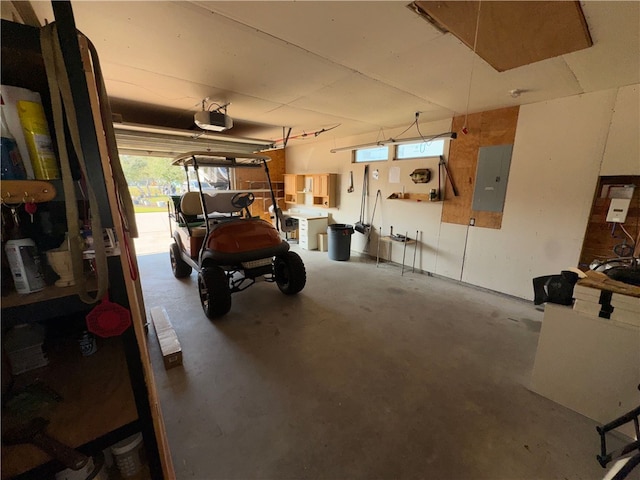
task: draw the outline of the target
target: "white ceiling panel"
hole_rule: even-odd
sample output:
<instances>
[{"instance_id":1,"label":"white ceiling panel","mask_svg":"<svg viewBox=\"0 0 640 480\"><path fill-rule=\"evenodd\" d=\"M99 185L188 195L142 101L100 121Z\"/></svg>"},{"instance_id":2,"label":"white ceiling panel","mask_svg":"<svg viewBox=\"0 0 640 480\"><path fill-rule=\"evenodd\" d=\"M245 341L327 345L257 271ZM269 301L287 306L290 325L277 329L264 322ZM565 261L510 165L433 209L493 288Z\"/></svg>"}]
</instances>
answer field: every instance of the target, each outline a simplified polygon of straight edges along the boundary
<instances>
[{"instance_id":1,"label":"white ceiling panel","mask_svg":"<svg viewBox=\"0 0 640 480\"><path fill-rule=\"evenodd\" d=\"M416 111L442 111L443 109L416 96L359 74L355 73L347 78L324 88L311 95L301 98L290 104L292 106L328 113L334 113L346 118L366 118L368 123L374 128L379 127L394 127L411 119ZM362 95L362 91L368 94Z\"/></svg>"},{"instance_id":2,"label":"white ceiling panel","mask_svg":"<svg viewBox=\"0 0 640 480\"><path fill-rule=\"evenodd\" d=\"M311 1L297 2L283 1L255 2L251 1L231 2L194 2L205 8L251 26L341 64L359 71L379 56L401 55L417 43L424 43L443 34L407 8L408 1Z\"/></svg>"},{"instance_id":3,"label":"white ceiling panel","mask_svg":"<svg viewBox=\"0 0 640 480\"><path fill-rule=\"evenodd\" d=\"M278 102L285 103L334 81L350 72L327 60L221 16L209 13L187 2L79 2L73 5L76 23L80 30L89 32L101 58L105 61L194 82L210 87L269 99ZM120 35L113 35L113 25L119 25Z\"/></svg>"},{"instance_id":4,"label":"white ceiling panel","mask_svg":"<svg viewBox=\"0 0 640 480\"><path fill-rule=\"evenodd\" d=\"M293 134L342 123L332 134L346 136L409 125L416 111L421 111L420 121L447 119L466 112L470 82L469 112L536 102L640 82L640 2L598 1L581 2L594 43L594 47L499 73L474 54L452 34L443 34L406 7L409 1L302 1L236 2L72 1L77 27L95 43L103 65L109 95L122 101L153 106L186 121L205 96L216 102L231 102L228 112L236 125L229 133L272 139L282 137L282 126L294 126ZM39 18L53 20L50 1L32 2ZM508 95L513 88L525 91L515 99Z\"/></svg>"},{"instance_id":5,"label":"white ceiling panel","mask_svg":"<svg viewBox=\"0 0 640 480\"><path fill-rule=\"evenodd\" d=\"M636 84L640 82L640 2L636 1L620 2L584 2L583 8L594 44L591 48L562 56L574 73L580 84L585 91L593 91L606 89L624 85Z\"/></svg>"}]
</instances>

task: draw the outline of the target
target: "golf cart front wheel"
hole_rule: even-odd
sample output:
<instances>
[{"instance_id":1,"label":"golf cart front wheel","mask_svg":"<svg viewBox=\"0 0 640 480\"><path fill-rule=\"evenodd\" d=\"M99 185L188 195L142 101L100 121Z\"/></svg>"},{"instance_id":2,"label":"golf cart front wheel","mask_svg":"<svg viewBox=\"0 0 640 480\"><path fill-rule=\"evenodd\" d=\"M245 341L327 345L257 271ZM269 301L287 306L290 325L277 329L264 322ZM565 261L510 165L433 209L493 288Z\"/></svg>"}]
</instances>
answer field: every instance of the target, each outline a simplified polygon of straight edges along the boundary
<instances>
[{"instance_id":1,"label":"golf cart front wheel","mask_svg":"<svg viewBox=\"0 0 640 480\"><path fill-rule=\"evenodd\" d=\"M211 319L220 317L228 313L231 307L231 293L228 280L224 270L218 267L205 267L198 275L198 287L201 304L204 312L207 317Z\"/></svg>"},{"instance_id":2,"label":"golf cart front wheel","mask_svg":"<svg viewBox=\"0 0 640 480\"><path fill-rule=\"evenodd\" d=\"M189 276L192 271L192 267L188 264L182 259L179 245L176 243L172 243L170 247L170 256L172 272L176 278L184 278Z\"/></svg>"},{"instance_id":3,"label":"golf cart front wheel","mask_svg":"<svg viewBox=\"0 0 640 480\"><path fill-rule=\"evenodd\" d=\"M275 257L274 262L274 274L275 280L279 288L284 294L291 295L296 294L302 290L306 283L306 272L304 264L299 255L294 252L288 252L283 255Z\"/></svg>"}]
</instances>

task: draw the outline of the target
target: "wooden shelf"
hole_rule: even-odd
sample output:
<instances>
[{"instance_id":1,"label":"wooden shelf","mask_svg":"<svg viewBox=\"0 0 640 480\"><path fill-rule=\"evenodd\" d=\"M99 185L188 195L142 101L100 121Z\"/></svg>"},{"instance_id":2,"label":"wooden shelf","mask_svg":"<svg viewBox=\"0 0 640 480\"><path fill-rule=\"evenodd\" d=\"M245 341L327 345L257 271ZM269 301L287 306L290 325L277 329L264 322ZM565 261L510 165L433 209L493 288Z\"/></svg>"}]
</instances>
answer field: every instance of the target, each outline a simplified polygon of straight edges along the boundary
<instances>
[{"instance_id":1,"label":"wooden shelf","mask_svg":"<svg viewBox=\"0 0 640 480\"><path fill-rule=\"evenodd\" d=\"M27 294L20 294L14 291L1 299L1 304L3 309L28 305L46 301L56 299L77 295L78 289L78 285L66 287L48 286L44 289L40 291ZM95 292L97 289L97 280L93 276L85 280L88 292Z\"/></svg>"},{"instance_id":2,"label":"wooden shelf","mask_svg":"<svg viewBox=\"0 0 640 480\"><path fill-rule=\"evenodd\" d=\"M126 380L129 376L121 338L98 339L98 352L84 358L75 339L68 339L45 348L50 361L50 365L14 377L15 384L12 391L16 392L38 379L62 397L62 401L45 403L37 411L33 411L34 405L15 407L15 411L3 408L2 425L3 430L32 415L46 417L50 422L45 433L73 448L77 448L102 436L106 433L136 421L138 417L130 382ZM28 471L52 460L47 454L31 444L11 445L2 444L2 479L7 479Z\"/></svg>"},{"instance_id":3,"label":"wooden shelf","mask_svg":"<svg viewBox=\"0 0 640 480\"><path fill-rule=\"evenodd\" d=\"M431 202L429 194L413 193L409 193L395 192L386 198L392 200L405 200L419 202L426 202L435 203L438 201Z\"/></svg>"}]
</instances>

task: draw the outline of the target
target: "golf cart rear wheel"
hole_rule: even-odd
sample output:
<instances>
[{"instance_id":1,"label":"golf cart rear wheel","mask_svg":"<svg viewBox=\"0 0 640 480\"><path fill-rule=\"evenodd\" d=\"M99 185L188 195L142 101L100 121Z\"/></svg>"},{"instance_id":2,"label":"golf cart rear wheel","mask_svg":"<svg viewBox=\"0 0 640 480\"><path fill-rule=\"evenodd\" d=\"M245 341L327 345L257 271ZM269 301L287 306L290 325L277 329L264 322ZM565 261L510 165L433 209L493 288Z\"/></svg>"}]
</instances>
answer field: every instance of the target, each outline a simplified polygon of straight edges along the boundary
<instances>
[{"instance_id":1,"label":"golf cart rear wheel","mask_svg":"<svg viewBox=\"0 0 640 480\"><path fill-rule=\"evenodd\" d=\"M189 276L192 271L192 267L188 264L182 259L181 254L180 248L177 243L172 243L170 247L170 256L172 271L176 278L184 278Z\"/></svg>"},{"instance_id":2,"label":"golf cart rear wheel","mask_svg":"<svg viewBox=\"0 0 640 480\"><path fill-rule=\"evenodd\" d=\"M224 315L229 312L231 305L231 293L228 280L224 270L218 267L205 267L198 275L198 286L201 303L204 313L208 318L213 319Z\"/></svg>"},{"instance_id":3,"label":"golf cart rear wheel","mask_svg":"<svg viewBox=\"0 0 640 480\"><path fill-rule=\"evenodd\" d=\"M274 274L275 280L279 288L284 294L291 295L296 294L302 290L306 283L306 272L304 263L297 253L288 251L283 255L275 257L274 262Z\"/></svg>"}]
</instances>

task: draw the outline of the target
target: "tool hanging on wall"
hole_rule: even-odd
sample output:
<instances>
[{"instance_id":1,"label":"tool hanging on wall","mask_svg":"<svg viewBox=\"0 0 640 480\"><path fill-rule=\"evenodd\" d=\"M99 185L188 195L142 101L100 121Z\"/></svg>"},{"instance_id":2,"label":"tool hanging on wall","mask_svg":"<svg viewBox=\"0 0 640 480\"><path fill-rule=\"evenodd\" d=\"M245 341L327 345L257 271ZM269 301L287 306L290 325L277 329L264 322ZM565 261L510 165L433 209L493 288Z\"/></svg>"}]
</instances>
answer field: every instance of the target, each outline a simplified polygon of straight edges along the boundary
<instances>
[{"instance_id":1,"label":"tool hanging on wall","mask_svg":"<svg viewBox=\"0 0 640 480\"><path fill-rule=\"evenodd\" d=\"M367 240L366 244L365 251L369 251L370 242L371 238L371 232L374 228L373 226L375 217L378 200L382 201L382 197L381 190L378 189L376 193L376 197L374 203L374 205L371 217L371 221L369 229L367 233Z\"/></svg>"},{"instance_id":2,"label":"tool hanging on wall","mask_svg":"<svg viewBox=\"0 0 640 480\"><path fill-rule=\"evenodd\" d=\"M439 189L440 187L440 168L444 168L447 177L452 187L453 194L457 197L459 194L457 188L451 175L447 165L444 160L444 156L440 156L439 169ZM440 196L440 194L442 193L438 192Z\"/></svg>"},{"instance_id":3,"label":"tool hanging on wall","mask_svg":"<svg viewBox=\"0 0 640 480\"><path fill-rule=\"evenodd\" d=\"M365 212L365 204L368 191L368 172L369 166L365 164L364 173L363 184L361 205L359 221L355 223L354 229L358 232L362 234L366 234L370 231L371 225L365 223L365 218L364 220Z\"/></svg>"}]
</instances>

